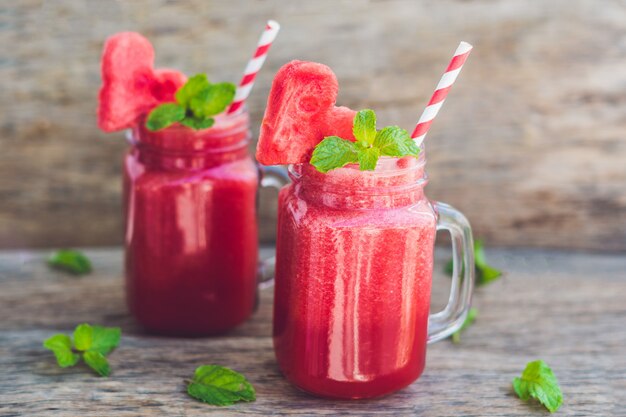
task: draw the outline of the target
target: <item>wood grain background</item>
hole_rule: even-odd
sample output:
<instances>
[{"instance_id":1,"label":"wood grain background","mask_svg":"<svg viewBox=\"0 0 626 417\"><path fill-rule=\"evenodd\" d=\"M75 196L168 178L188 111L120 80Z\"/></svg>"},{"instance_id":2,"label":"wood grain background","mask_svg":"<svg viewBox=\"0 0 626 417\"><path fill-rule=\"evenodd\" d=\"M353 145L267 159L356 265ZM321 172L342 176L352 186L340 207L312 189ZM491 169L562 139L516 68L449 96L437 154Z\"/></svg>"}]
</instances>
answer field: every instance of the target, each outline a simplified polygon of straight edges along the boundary
<instances>
[{"instance_id":1,"label":"wood grain background","mask_svg":"<svg viewBox=\"0 0 626 417\"><path fill-rule=\"evenodd\" d=\"M452 203L468 215L478 236L485 237L490 245L533 246L626 251L626 2L617 0L489 0L287 1L54 0L24 0L0 4L1 76L0 132L0 248L71 245L105 245L121 243L120 160L126 146L122 134L104 135L95 126L96 95L99 84L99 55L104 38L119 30L137 30L147 35L156 47L158 65L179 68L189 73L207 71L214 80L237 81L266 18L276 18L283 27L249 102L255 127L259 126L272 75L285 61L297 58L328 63L340 78L340 104L377 110L381 123L413 127L459 39L475 44L475 50L429 136L429 197ZM264 195L261 221L263 238L270 241L274 233L274 194Z\"/></svg>"}]
</instances>

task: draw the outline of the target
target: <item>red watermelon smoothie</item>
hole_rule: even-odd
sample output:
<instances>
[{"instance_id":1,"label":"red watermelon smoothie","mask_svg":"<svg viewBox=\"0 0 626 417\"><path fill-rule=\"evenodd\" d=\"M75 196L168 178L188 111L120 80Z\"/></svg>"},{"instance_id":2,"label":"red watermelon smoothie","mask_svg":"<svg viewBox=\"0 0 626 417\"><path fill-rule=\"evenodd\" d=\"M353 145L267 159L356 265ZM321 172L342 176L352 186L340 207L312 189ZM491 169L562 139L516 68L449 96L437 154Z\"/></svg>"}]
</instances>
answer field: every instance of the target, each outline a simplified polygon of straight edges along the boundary
<instances>
[{"instance_id":1,"label":"red watermelon smoothie","mask_svg":"<svg viewBox=\"0 0 626 417\"><path fill-rule=\"evenodd\" d=\"M197 74L189 79L178 70L154 68L154 50L148 39L135 32L120 32L106 39L102 56L102 84L99 94L98 125L105 132L130 131L131 146L124 163L125 254L127 299L132 314L149 331L162 334L198 336L224 332L247 319L255 308L258 248L257 239L256 206L259 170L248 151L250 136L249 116L245 110L229 116L227 110L235 95L235 86L229 83L210 83L206 74Z\"/></svg>"},{"instance_id":2,"label":"red watermelon smoothie","mask_svg":"<svg viewBox=\"0 0 626 417\"><path fill-rule=\"evenodd\" d=\"M273 334L276 357L281 370L288 380L306 392L325 397L351 399L375 397L393 392L408 385L418 378L424 369L426 344L443 339L461 327L470 305L474 269L471 228L462 213L443 203L429 201L423 193L426 182L424 153L403 129L393 125L377 130L374 111L365 109L359 112L336 105L338 82L331 69L320 63L293 61L282 66L274 78L257 146L257 160L266 165L289 164L292 183L281 190L279 198ZM443 311L429 316L429 310L435 236L437 229L449 231L453 245L453 273L449 303Z\"/></svg>"},{"instance_id":3,"label":"red watermelon smoothie","mask_svg":"<svg viewBox=\"0 0 626 417\"><path fill-rule=\"evenodd\" d=\"M317 395L338 398L363 398L379 396L398 390L416 380L424 368L436 223L436 214L424 194L424 153L418 158L381 158L375 171L360 171L357 165L351 165L322 174L309 164L294 165L290 172L293 183L281 190L279 204L274 323L274 342L278 363L285 376L301 389Z\"/></svg>"},{"instance_id":4,"label":"red watermelon smoothie","mask_svg":"<svg viewBox=\"0 0 626 417\"><path fill-rule=\"evenodd\" d=\"M126 276L127 298L131 312L142 325L152 332L175 335L208 335L223 332L244 321L252 314L255 304L258 245L256 215L256 194L259 180L258 169L248 152L247 146L250 138L248 114L244 113L234 116L218 116L213 127L202 130L193 130L178 124L156 132L147 130L142 120L132 130L132 147L125 158L124 191L126 222Z\"/></svg>"}]
</instances>

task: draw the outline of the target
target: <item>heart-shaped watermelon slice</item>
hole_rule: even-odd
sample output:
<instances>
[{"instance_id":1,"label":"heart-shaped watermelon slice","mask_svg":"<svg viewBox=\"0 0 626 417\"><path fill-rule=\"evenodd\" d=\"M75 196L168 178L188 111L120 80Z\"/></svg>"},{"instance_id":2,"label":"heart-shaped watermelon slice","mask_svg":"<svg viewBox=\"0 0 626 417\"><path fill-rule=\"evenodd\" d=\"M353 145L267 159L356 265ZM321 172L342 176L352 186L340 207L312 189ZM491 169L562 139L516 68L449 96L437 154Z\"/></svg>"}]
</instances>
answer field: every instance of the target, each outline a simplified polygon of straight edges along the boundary
<instances>
[{"instance_id":1,"label":"heart-shaped watermelon slice","mask_svg":"<svg viewBox=\"0 0 626 417\"><path fill-rule=\"evenodd\" d=\"M122 32L109 37L105 43L102 58L101 68L102 72L102 86L99 93L98 124L103 131L110 132L132 127L140 117L162 102L174 102L174 94L178 88L184 84L186 80L185 75L177 71L168 69L153 70L154 56L154 49L148 40L140 34L133 32Z\"/></svg>"},{"instance_id":2,"label":"heart-shaped watermelon slice","mask_svg":"<svg viewBox=\"0 0 626 417\"><path fill-rule=\"evenodd\" d=\"M274 79L262 123L256 155L258 162L267 165L302 163L308 162L315 146L327 136L336 135L345 139L354 140L352 132L353 119L356 112L348 108L335 106L338 90L338 83L335 75L330 68L322 64L302 61L291 61L280 68Z\"/></svg>"}]
</instances>

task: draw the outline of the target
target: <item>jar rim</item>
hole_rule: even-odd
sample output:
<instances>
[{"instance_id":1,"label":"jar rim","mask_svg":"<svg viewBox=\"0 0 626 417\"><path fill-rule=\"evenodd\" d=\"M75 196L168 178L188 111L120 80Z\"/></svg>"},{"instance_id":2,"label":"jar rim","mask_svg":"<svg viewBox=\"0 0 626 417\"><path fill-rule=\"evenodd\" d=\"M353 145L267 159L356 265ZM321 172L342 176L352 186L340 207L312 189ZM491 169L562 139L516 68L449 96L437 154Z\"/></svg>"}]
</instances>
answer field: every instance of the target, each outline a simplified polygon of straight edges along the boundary
<instances>
[{"instance_id":1,"label":"jar rim","mask_svg":"<svg viewBox=\"0 0 626 417\"><path fill-rule=\"evenodd\" d=\"M247 146L251 139L249 112L245 110L232 115L222 113L215 117L216 121L213 127L197 130L177 123L159 131L150 131L145 126L145 117L140 118L137 124L130 129L126 131L126 137L130 145L162 152L183 153L219 153L235 151Z\"/></svg>"},{"instance_id":2,"label":"jar rim","mask_svg":"<svg viewBox=\"0 0 626 417\"><path fill-rule=\"evenodd\" d=\"M348 193L355 194L383 195L391 193L405 192L410 191L418 187L422 188L428 183L428 177L424 168L426 163L425 151L422 145L420 154L418 158L410 157L399 158L386 156L380 157L375 171L360 171L358 164L352 164L324 173L319 172L310 163L292 164L288 167L289 176L294 183L305 181L319 190L327 193L342 194Z\"/></svg>"}]
</instances>

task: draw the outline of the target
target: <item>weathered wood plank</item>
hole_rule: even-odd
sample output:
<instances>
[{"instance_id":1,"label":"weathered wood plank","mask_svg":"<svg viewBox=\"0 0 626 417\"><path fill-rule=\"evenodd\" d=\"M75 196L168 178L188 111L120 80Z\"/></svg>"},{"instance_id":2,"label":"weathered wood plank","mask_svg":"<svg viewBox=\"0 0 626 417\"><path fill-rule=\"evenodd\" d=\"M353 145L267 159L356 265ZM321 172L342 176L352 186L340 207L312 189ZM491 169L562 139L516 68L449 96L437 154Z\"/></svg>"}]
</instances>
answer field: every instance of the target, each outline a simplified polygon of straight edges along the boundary
<instances>
[{"instance_id":1,"label":"weathered wood plank","mask_svg":"<svg viewBox=\"0 0 626 417\"><path fill-rule=\"evenodd\" d=\"M260 1L160 1L32 0L2 4L0 37L4 46L0 67L3 99L0 106L0 233L0 247L119 244L121 240L120 191L120 161L125 145L121 134L107 136L96 130L94 112L99 81L98 61L103 38L119 30L139 30L148 36L156 47L158 64L192 72L207 71L213 79L237 81L266 18L277 18L283 27L249 102L255 128L259 124L271 78L281 64L296 57L331 64L341 81L340 104L377 110L381 123L412 127L459 39L475 43L475 50L429 136L430 197L451 203L466 212L480 236L497 245L538 246L626 251L626 223L626 117L626 56L622 40L626 23L626 6L621 1L565 0L530 2L523 0L438 1L420 0L290 2L286 0ZM265 241L274 238L273 201L266 197L261 214L261 231Z\"/></svg>"},{"instance_id":2,"label":"weathered wood plank","mask_svg":"<svg viewBox=\"0 0 626 417\"><path fill-rule=\"evenodd\" d=\"M427 369L421 379L406 389L383 399L364 401L326 401L309 396L295 389L284 380L275 365L270 336L271 292L263 292L260 309L252 320L229 335L215 338L183 339L155 337L143 334L127 315L122 300L121 255L118 250L87 251L94 261L95 273L79 279L48 271L43 265L43 253L21 252L0 252L0 416L104 416L296 415L481 416L523 416L548 414L538 406L523 403L511 393L510 382L522 369L527 361L542 358L554 368L566 398L558 416L624 416L626 360L624 353L626 308L622 298L626 290L626 258L618 256L513 250L489 250L490 261L507 271L505 278L477 291L474 301L480 312L478 321L464 334L460 346L444 341L430 346ZM55 332L70 331L80 321L120 326L124 329L121 346L109 356L113 371L111 377L102 379L79 367L64 370L57 368L51 355L41 347L41 341ZM220 409L195 402L185 395L183 382L199 364L212 362L228 365L246 374L258 390L258 401ZM436 274L435 299L444 299L447 280ZM440 251L438 272L445 257Z\"/></svg>"}]
</instances>

